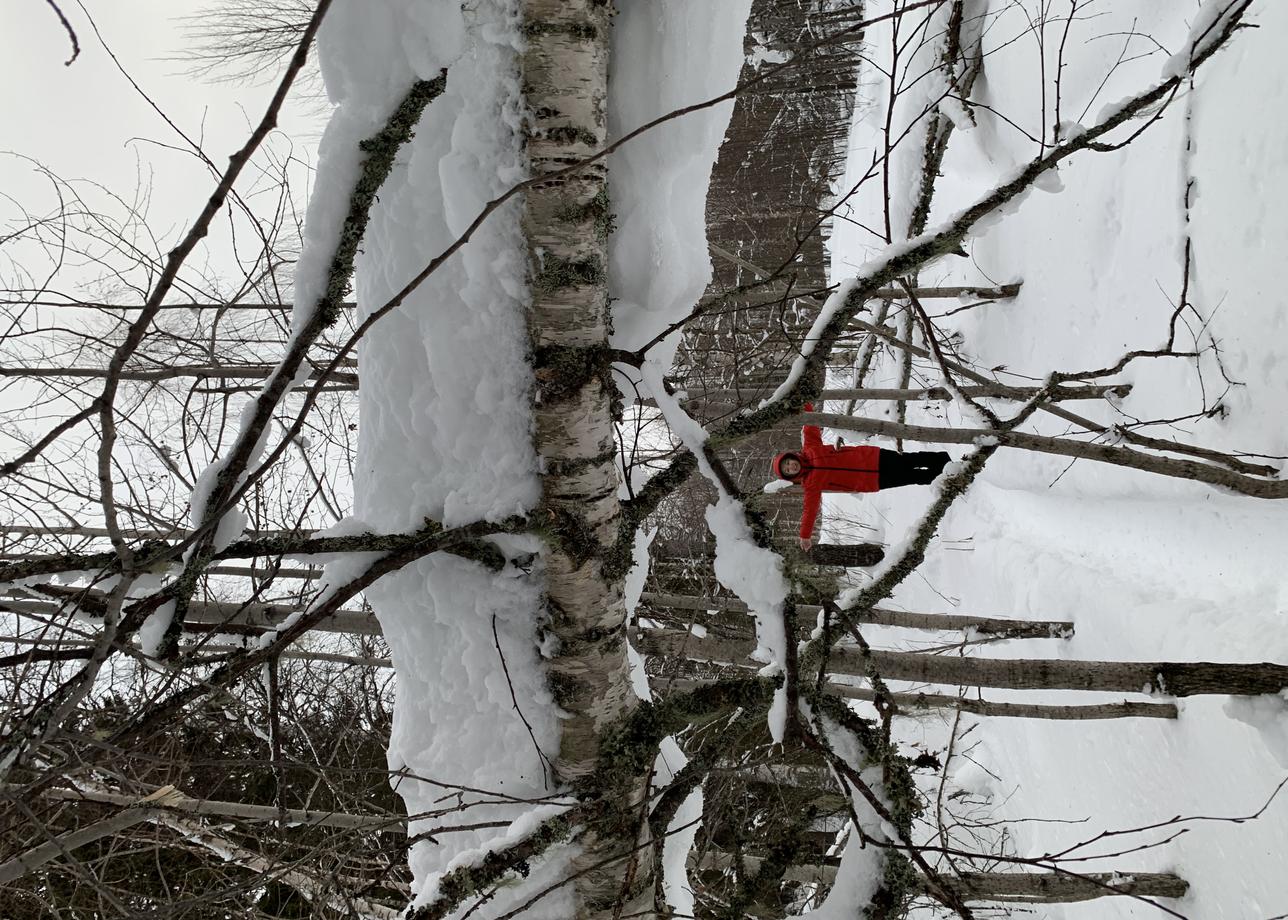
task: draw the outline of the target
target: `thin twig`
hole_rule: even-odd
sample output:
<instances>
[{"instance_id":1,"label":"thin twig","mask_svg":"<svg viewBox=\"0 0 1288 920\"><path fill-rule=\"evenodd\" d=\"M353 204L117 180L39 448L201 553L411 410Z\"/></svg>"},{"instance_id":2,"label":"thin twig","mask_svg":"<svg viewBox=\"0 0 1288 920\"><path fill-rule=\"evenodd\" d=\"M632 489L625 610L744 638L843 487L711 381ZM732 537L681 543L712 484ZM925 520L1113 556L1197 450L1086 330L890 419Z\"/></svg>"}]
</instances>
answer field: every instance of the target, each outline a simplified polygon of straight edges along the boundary
<instances>
[{"instance_id":1,"label":"thin twig","mask_svg":"<svg viewBox=\"0 0 1288 920\"><path fill-rule=\"evenodd\" d=\"M46 0L47 5L53 10L67 34L72 48L71 56L64 62L64 66L69 66L78 58L81 51L77 35L68 19L55 0Z\"/></svg>"}]
</instances>

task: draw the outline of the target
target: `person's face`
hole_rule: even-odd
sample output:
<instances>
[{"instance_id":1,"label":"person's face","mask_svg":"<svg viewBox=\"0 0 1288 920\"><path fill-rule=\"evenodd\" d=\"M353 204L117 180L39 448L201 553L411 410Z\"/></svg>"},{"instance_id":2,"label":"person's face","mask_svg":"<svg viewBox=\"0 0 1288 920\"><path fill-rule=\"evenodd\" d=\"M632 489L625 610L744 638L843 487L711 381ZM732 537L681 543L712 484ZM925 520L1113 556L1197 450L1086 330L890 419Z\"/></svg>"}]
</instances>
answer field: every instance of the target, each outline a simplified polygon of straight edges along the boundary
<instances>
[{"instance_id":1,"label":"person's face","mask_svg":"<svg viewBox=\"0 0 1288 920\"><path fill-rule=\"evenodd\" d=\"M801 472L802 467L800 461L795 458L785 458L780 464L780 471L784 474L785 478L793 478Z\"/></svg>"}]
</instances>

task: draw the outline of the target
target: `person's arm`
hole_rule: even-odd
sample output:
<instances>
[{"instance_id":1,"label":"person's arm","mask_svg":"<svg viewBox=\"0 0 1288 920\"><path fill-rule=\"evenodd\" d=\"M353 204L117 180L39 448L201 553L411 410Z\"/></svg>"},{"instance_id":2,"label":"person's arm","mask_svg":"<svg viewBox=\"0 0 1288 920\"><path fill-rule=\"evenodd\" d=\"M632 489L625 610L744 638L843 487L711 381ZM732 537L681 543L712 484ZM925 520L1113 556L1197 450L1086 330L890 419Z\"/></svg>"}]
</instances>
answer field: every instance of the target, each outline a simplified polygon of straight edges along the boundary
<instances>
[{"instance_id":1,"label":"person's arm","mask_svg":"<svg viewBox=\"0 0 1288 920\"><path fill-rule=\"evenodd\" d=\"M823 446L821 427L814 425L807 424L802 426L802 440L805 447L811 447L818 448ZM803 407L803 411L808 412L814 412L813 403L805 403Z\"/></svg>"},{"instance_id":2,"label":"person's arm","mask_svg":"<svg viewBox=\"0 0 1288 920\"><path fill-rule=\"evenodd\" d=\"M821 503L821 490L811 489L806 486L803 503L799 534L802 547L807 549L807 541L810 541L819 512Z\"/></svg>"}]
</instances>

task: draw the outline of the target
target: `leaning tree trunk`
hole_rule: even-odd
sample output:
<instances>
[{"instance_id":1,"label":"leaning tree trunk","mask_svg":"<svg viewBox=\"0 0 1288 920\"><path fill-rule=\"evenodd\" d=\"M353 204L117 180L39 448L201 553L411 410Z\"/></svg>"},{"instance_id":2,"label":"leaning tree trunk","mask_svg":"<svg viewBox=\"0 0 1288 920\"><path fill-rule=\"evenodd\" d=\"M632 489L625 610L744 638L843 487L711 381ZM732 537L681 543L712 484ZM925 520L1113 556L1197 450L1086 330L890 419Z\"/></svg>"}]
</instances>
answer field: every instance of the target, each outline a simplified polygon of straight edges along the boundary
<instances>
[{"instance_id":1,"label":"leaning tree trunk","mask_svg":"<svg viewBox=\"0 0 1288 920\"><path fill-rule=\"evenodd\" d=\"M1061 659L997 659L876 650L864 652L852 647L832 648L825 665L829 673L867 677L874 673L883 679L925 684L1007 689L1081 690L1120 693L1147 693L1181 697L1197 695L1275 695L1288 688L1288 666L1274 663L1155 662L1084 661ZM656 655L683 655L689 659L743 663L755 648L755 640L692 635L679 629L643 630L638 643L643 651Z\"/></svg>"},{"instance_id":2,"label":"leaning tree trunk","mask_svg":"<svg viewBox=\"0 0 1288 920\"><path fill-rule=\"evenodd\" d=\"M876 651L866 654L847 649L831 658L829 670L839 673L866 674L870 668L885 679L942 684L1013 689L1058 689L1162 694L1180 697L1196 695L1253 695L1276 694L1288 687L1288 666L1272 663L1152 662L1119 662L1031 659L992 659Z\"/></svg>"},{"instance_id":3,"label":"leaning tree trunk","mask_svg":"<svg viewBox=\"0 0 1288 920\"><path fill-rule=\"evenodd\" d=\"M808 553L808 559L816 565L843 567L868 567L878 565L884 559L884 550L879 544L867 543L858 544L817 544Z\"/></svg>"},{"instance_id":4,"label":"leaning tree trunk","mask_svg":"<svg viewBox=\"0 0 1288 920\"><path fill-rule=\"evenodd\" d=\"M1074 634L1074 624L1069 621L1023 620L961 614L925 613L875 607L850 615L853 621L862 624L929 630L971 630L992 638L1071 638ZM747 605L739 600L722 597L675 595L645 592L640 599L652 609L668 608L685 610L747 612ZM823 610L822 605L798 603L794 608L802 622L813 622Z\"/></svg>"},{"instance_id":5,"label":"leaning tree trunk","mask_svg":"<svg viewBox=\"0 0 1288 920\"><path fill-rule=\"evenodd\" d=\"M1169 702L1125 701L1099 704L1057 705L999 702L945 694L877 692L871 689L829 682L823 686L827 692L844 699L874 702L879 698L893 707L894 714L913 717L934 710L956 710L986 717L1019 718L1061 721L1086 721L1131 718L1177 719L1178 713L1177 704ZM704 671L701 664L684 662L680 667L651 665L650 683L657 695L690 691L706 682L728 676L729 669L708 666ZM696 679L675 674L693 674Z\"/></svg>"},{"instance_id":6,"label":"leaning tree trunk","mask_svg":"<svg viewBox=\"0 0 1288 920\"><path fill-rule=\"evenodd\" d=\"M1017 902L1022 903L1068 903L1086 901L1108 896L1125 895L1140 897L1181 898L1187 893L1190 884L1172 873L1093 873L1077 874L1062 872L992 873L964 873L959 876L947 876L942 880L967 901Z\"/></svg>"},{"instance_id":7,"label":"leaning tree trunk","mask_svg":"<svg viewBox=\"0 0 1288 920\"><path fill-rule=\"evenodd\" d=\"M599 732L634 706L626 655L623 578L628 561L611 551L618 543L620 515L612 417L613 388L607 351L609 332L606 245L608 217L604 160L568 174L553 176L528 192L524 222L532 260L530 331L537 385L536 448L543 460L543 501L538 513L547 543L546 590L552 629L559 639L559 652L550 664L552 688L564 713L556 773L569 783L588 778L597 766ZM524 0L523 13L527 45L521 63L526 105L535 122L527 147L533 176L549 175L605 146L610 7L601 0ZM580 916L596 916L622 898L626 868L622 861L599 866L608 856L628 850L635 841L601 828L582 834L582 853L573 863ZM643 858L632 872L636 887L649 889L649 861Z\"/></svg>"},{"instance_id":8,"label":"leaning tree trunk","mask_svg":"<svg viewBox=\"0 0 1288 920\"><path fill-rule=\"evenodd\" d=\"M966 902L984 902L1050 904L1083 902L1113 896L1181 898L1188 892L1189 882L1173 873L1118 872L1114 873L1040 872L1018 872L967 872L960 875L941 875L938 881ZM693 862L695 868L727 873L736 867L744 874L754 873L765 863L764 857L747 853L733 854L711 848ZM835 884L838 868L830 858L822 862L793 865L784 873L785 878L803 884ZM918 883L925 887L924 879Z\"/></svg>"},{"instance_id":9,"label":"leaning tree trunk","mask_svg":"<svg viewBox=\"0 0 1288 920\"><path fill-rule=\"evenodd\" d=\"M986 429L956 429L900 424L880 420L818 413L801 416L806 423L871 435L892 437L932 444L954 443L973 444L990 439L1004 446L1077 459L1085 459L1182 479L1188 479L1230 489L1248 496L1271 499L1288 499L1288 481L1248 475L1207 463L1152 454L1117 445L1078 441L1070 438L1052 437L1017 431L997 431Z\"/></svg>"}]
</instances>

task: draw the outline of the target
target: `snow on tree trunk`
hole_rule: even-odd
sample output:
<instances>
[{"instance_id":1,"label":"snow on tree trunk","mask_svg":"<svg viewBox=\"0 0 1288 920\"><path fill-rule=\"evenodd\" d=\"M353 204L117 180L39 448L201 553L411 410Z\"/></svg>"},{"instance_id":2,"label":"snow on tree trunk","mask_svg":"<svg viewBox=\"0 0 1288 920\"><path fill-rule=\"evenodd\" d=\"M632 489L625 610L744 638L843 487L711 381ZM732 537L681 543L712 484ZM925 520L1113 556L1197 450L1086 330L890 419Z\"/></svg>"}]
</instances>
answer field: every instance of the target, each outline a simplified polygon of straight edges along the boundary
<instances>
[{"instance_id":1,"label":"snow on tree trunk","mask_svg":"<svg viewBox=\"0 0 1288 920\"><path fill-rule=\"evenodd\" d=\"M361 416L353 532L411 532L431 519L449 526L533 512L541 498L541 485L532 438L532 382L527 325L528 250L517 200L492 213L465 245L368 332L359 350ZM455 825L482 825L416 842L409 856L419 902L434 897L440 876L453 862L504 839L506 823L531 816L532 806L518 800L549 796L557 787L548 765L559 749L559 722L539 656L542 601L539 580L512 568L499 573L449 554L435 554L385 577L368 592L397 671L397 695L388 756L395 784L411 816L408 834ZM525 177L518 0L379 0L339 0L328 15L318 50L329 95L337 107L320 145L319 183L333 163L358 155L356 143L416 79L432 79L447 69L445 91L427 107L373 206L354 281L359 318L379 309L459 238L486 205ZM555 851L533 868L526 886L505 886L488 904L486 916L512 909L536 888L563 876L566 851ZM573 892L561 887L530 916L566 917L573 913ZM502 551L529 553L538 547L529 537L498 538Z\"/></svg>"}]
</instances>

